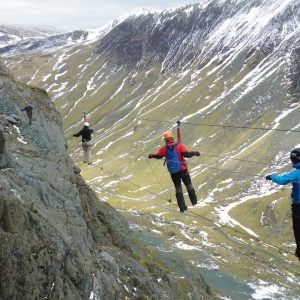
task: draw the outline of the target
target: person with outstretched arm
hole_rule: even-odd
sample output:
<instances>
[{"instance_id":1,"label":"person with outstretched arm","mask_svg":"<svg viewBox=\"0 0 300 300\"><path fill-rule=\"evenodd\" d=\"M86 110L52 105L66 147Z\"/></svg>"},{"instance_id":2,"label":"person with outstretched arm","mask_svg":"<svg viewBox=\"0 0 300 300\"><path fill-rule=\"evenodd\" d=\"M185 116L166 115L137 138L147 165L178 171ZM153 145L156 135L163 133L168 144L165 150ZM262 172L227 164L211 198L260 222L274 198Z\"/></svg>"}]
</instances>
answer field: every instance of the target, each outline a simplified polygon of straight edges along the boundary
<instances>
[{"instance_id":1,"label":"person with outstretched arm","mask_svg":"<svg viewBox=\"0 0 300 300\"><path fill-rule=\"evenodd\" d=\"M93 129L90 129L89 127L89 123L85 121L83 129L82 129L77 133L72 135L75 137L83 136L82 137L82 141L83 157L83 161L84 163L88 163L88 165L92 164L91 148L92 146L91 137L92 139L91 133L93 133Z\"/></svg>"},{"instance_id":2,"label":"person with outstretched arm","mask_svg":"<svg viewBox=\"0 0 300 300\"><path fill-rule=\"evenodd\" d=\"M197 197L193 186L191 180L184 158L189 158L195 156L200 156L200 153L197 151L188 151L182 143L175 144L173 134L170 132L164 134L164 138L166 145L160 148L159 152L148 155L149 159L153 158L158 159L166 158L166 163L176 190L176 195L177 203L181 213L188 209L187 208L184 198L182 188L181 181L184 183L187 189L190 200L193 206L197 204Z\"/></svg>"},{"instance_id":3,"label":"person with outstretched arm","mask_svg":"<svg viewBox=\"0 0 300 300\"><path fill-rule=\"evenodd\" d=\"M295 148L297 149L292 150L290 154L290 158L294 169L291 172L281 175L274 174L266 176L266 180L270 180L280 185L285 185L292 182L292 190L291 197L292 201L291 205L292 213L292 218L294 235L296 243L296 247L295 256L300 260L300 148Z\"/></svg>"},{"instance_id":4,"label":"person with outstretched arm","mask_svg":"<svg viewBox=\"0 0 300 300\"><path fill-rule=\"evenodd\" d=\"M25 111L27 115L29 121L29 125L33 124L32 123L32 112L33 108L29 102L30 101L26 100L24 102L24 106L21 110L21 111Z\"/></svg>"}]
</instances>

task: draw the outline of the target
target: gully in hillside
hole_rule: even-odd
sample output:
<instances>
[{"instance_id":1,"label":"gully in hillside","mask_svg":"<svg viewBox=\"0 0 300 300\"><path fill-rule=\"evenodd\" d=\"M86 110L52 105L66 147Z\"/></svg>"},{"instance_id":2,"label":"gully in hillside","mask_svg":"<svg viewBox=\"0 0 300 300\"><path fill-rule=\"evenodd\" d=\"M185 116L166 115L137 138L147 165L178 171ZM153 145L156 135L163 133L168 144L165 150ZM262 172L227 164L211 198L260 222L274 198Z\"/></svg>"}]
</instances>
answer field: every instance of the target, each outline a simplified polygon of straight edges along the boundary
<instances>
[{"instance_id":1,"label":"gully in hillside","mask_svg":"<svg viewBox=\"0 0 300 300\"><path fill-rule=\"evenodd\" d=\"M27 99L26 101L25 99L24 103L24 107L20 110L22 111L26 111L27 117L28 115L29 125L33 124L32 123L32 112L33 108Z\"/></svg>"},{"instance_id":2,"label":"gully in hillside","mask_svg":"<svg viewBox=\"0 0 300 300\"><path fill-rule=\"evenodd\" d=\"M176 190L176 197L180 212L184 212L187 209L184 198L181 184L181 180L184 183L187 189L190 200L193 206L197 204L197 197L194 188L193 188L191 180L184 158L189 158L195 156L200 156L200 153L196 151L188 151L182 143L175 144L173 134L170 132L164 134L164 138L166 145L160 149L157 153L150 154L147 158L153 158L160 159L164 157L166 158L166 163Z\"/></svg>"},{"instance_id":3,"label":"gully in hillside","mask_svg":"<svg viewBox=\"0 0 300 300\"><path fill-rule=\"evenodd\" d=\"M83 129L78 132L78 133L72 135L75 137L83 136L82 137L82 141L83 157L83 161L84 163L88 163L90 165L92 162L91 149L92 145L91 138L91 133L93 133L93 129L90 129L89 127L89 123L85 121Z\"/></svg>"},{"instance_id":4,"label":"gully in hillside","mask_svg":"<svg viewBox=\"0 0 300 300\"><path fill-rule=\"evenodd\" d=\"M297 149L292 150L290 154L290 158L292 162L294 170L288 173L282 175L278 175L274 174L266 176L266 180L270 180L280 185L285 185L291 182L293 186L291 195L292 201L291 207L292 211L293 228L296 245L296 249L295 253L296 257L300 260L300 148L295 148Z\"/></svg>"}]
</instances>

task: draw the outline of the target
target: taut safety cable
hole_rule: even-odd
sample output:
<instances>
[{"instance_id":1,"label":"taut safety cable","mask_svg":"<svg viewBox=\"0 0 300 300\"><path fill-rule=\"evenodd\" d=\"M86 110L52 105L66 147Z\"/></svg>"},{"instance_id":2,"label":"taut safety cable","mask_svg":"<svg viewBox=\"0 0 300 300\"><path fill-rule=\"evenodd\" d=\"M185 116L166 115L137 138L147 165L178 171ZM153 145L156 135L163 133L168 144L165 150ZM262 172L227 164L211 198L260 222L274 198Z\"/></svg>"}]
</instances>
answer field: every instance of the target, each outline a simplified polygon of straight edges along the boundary
<instances>
[{"instance_id":1,"label":"taut safety cable","mask_svg":"<svg viewBox=\"0 0 300 300\"><path fill-rule=\"evenodd\" d=\"M197 126L217 127L226 128L240 129L257 130L270 131L285 132L300 133L300 130L292 129L271 128L261 127L253 127L241 125L230 125L232 124L226 125L222 124L206 123L200 123L188 122L184 121L180 123L183 124ZM127 116L126 119L135 120L141 120L151 122L155 122L174 125L174 121L161 120L157 119L138 117L131 117ZM120 118L120 115L116 115L108 114L101 117L106 118Z\"/></svg>"},{"instance_id":2,"label":"taut safety cable","mask_svg":"<svg viewBox=\"0 0 300 300\"><path fill-rule=\"evenodd\" d=\"M231 160L250 163L261 165L268 167L272 166L277 167L286 168L290 168L290 166L283 165L277 164L269 164L266 162L260 161L256 161L244 159L240 159L228 156L224 156L214 155L203 153L201 151L201 156L205 156L214 158L218 158L226 160Z\"/></svg>"},{"instance_id":3,"label":"taut safety cable","mask_svg":"<svg viewBox=\"0 0 300 300\"><path fill-rule=\"evenodd\" d=\"M279 251L290 254L290 255L294 256L294 253L293 253L288 250L279 247L270 243L264 241L254 236L230 226L220 223L219 222L206 217L196 213L195 212L187 211L190 214L192 214L198 217L210 222L219 227L223 227L240 234L261 243L278 250ZM167 199L156 193L135 183L128 179L124 178L121 178L117 177L122 181L124 181L129 183L134 186L142 189L157 197L166 201ZM108 173L112 176L116 178L118 175L113 172L103 169L105 168L96 167ZM162 206L152 203L152 206L158 207L166 209L166 207ZM177 204L173 203L171 203L175 206Z\"/></svg>"},{"instance_id":4,"label":"taut safety cable","mask_svg":"<svg viewBox=\"0 0 300 300\"><path fill-rule=\"evenodd\" d=\"M256 127L238 126L234 125L212 124L200 123L184 122L176 121L178 122L176 123L180 122L180 124L184 124L196 126L209 126L216 127L231 128L246 129L259 130L270 131L289 132L300 133L300 130L288 129L270 128L260 127ZM267 167L273 166L275 167L288 168L288 166L285 166L277 164L267 164L266 162L249 160L245 159L240 159L228 156L224 156L202 153L201 151L201 155L209 157L213 157L222 159L238 161L264 165ZM144 118L134 117L127 117L127 119L134 120L142 120L152 122L158 122L162 123L173 124L174 126L174 122L155 119ZM119 116L109 114L107 115L103 115L103 117L110 118L117 118L121 117ZM84 117L86 118L86 113L84 113ZM121 153L122 151L118 152Z\"/></svg>"},{"instance_id":5,"label":"taut safety cable","mask_svg":"<svg viewBox=\"0 0 300 300\"><path fill-rule=\"evenodd\" d=\"M245 129L256 130L272 131L285 132L289 132L300 133L300 130L287 129L273 128L253 127L230 125L215 124L197 123L183 122L182 124L198 126L220 127L225 128ZM289 254L294 255L294 254L286 250L271 244L263 241L255 237L244 232L240 231L236 229L222 224L193 212L188 212L202 218L205 218L211 222L219 226L224 227L243 235L254 240L258 242L264 243L264 244ZM221 171L250 176L262 178L266 178L264 176L251 174L243 172L225 169L218 168L211 165L205 165L202 164L198 165L204 167ZM136 184L129 180L123 177L122 181L125 181L137 187L141 188L155 196L164 200L168 200L163 197L137 184ZM201 153L203 154L201 155L215 157L225 159L230 159L234 160L247 162L251 163L264 164L261 162L253 161L242 159L238 159L231 157L227 157L215 156ZM163 123L174 124L173 122L167 121L150 119L144 118L140 118L136 117L136 118L127 117L128 119L137 120L142 120L152 122L158 122ZM108 171L101 168L106 172L110 173L114 177L113 172ZM116 118L117 117L107 115L106 118L112 117Z\"/></svg>"},{"instance_id":6,"label":"taut safety cable","mask_svg":"<svg viewBox=\"0 0 300 300\"><path fill-rule=\"evenodd\" d=\"M152 172L156 179L156 180L160 186L163 193L164 193L164 188L163 188L161 183L158 178L155 172L154 171L153 167L152 166L147 159L148 166L150 167L150 168ZM169 198L168 202L172 203L170 202L172 202L170 194L169 193Z\"/></svg>"},{"instance_id":7,"label":"taut safety cable","mask_svg":"<svg viewBox=\"0 0 300 300\"><path fill-rule=\"evenodd\" d=\"M287 129L269 128L257 127L237 126L233 125L211 124L183 122L179 124L184 124L198 126L208 126L230 128L236 128L262 130L268 131L272 131L289 132L300 133L300 130ZM273 166L275 167L288 168L288 166L284 166L279 164L267 164L266 162L260 161L256 161L244 159L240 159L228 156L223 156L211 154L209 154L201 152L201 155L209 157L213 157L222 159L238 161L264 165L267 167ZM155 122L166 123L175 125L174 124L174 122L161 120L144 118L135 117L135 118L131 117L127 117L128 119L135 120L141 120ZM107 115L102 117L113 118L117 118L120 116ZM122 151L118 152L121 153ZM177 123L179 122L178 120Z\"/></svg>"},{"instance_id":8,"label":"taut safety cable","mask_svg":"<svg viewBox=\"0 0 300 300\"><path fill-rule=\"evenodd\" d=\"M217 227L220 230L221 227L227 228L231 230L235 229L234 228L226 226L226 225L219 224L219 223L201 215L196 213L189 210L190 211L184 212L190 214L190 217L197 219L202 219L209 223L214 225L214 229L215 231ZM276 249L282 253L284 253L291 254L293 257L293 253L290 252L285 250L278 249L278 247L260 240L257 238L250 235L248 235L243 232L241 232L241 234L256 242L259 242L275 249ZM152 204L152 206L160 208L162 208L167 211L172 213L177 212L177 209L172 209L164 205L154 204ZM227 236L225 232L221 231L222 235L223 233L228 240L233 239L234 243L240 243L243 245L241 246L246 247L246 245L242 244L240 240L236 240L232 238L238 238L237 236L233 235L233 237L231 237ZM122 198L121 196L100 185L100 187L108 193L117 197ZM261 249L256 249L254 248L253 252L261 252L266 255L273 255L271 254L265 250ZM291 266L293 264L277 257L276 258L281 260L278 262L286 265ZM266 260L260 260L260 262L264 264L268 267L270 267L270 263L265 261ZM130 199L130 201L140 203L140 200ZM250 254L250 258L253 260L257 260L257 258L256 258L251 255ZM229 247L230 248L225 248L230 251L235 251ZM293 265L294 268L300 269L298 266ZM251 247L255 247L254 245L250 244ZM240 232L237 229L236 232Z\"/></svg>"},{"instance_id":9,"label":"taut safety cable","mask_svg":"<svg viewBox=\"0 0 300 300\"><path fill-rule=\"evenodd\" d=\"M116 174L113 172L107 170L102 167L103 168L99 168L105 172L109 173L111 176L116 177L122 181L124 182L124 181L129 183L138 188L140 188L144 190L157 197L169 202L169 199L167 199L156 193L155 193L148 189L133 182L126 178L121 178Z\"/></svg>"}]
</instances>

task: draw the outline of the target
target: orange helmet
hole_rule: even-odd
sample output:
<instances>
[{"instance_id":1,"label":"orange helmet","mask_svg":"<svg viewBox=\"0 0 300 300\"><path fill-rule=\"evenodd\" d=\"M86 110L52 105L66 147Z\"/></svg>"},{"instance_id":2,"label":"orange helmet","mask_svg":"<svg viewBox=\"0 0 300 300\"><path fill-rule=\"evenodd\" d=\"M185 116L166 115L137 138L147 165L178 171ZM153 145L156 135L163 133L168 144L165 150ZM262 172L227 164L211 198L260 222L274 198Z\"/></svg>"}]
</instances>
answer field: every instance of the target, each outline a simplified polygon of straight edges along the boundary
<instances>
[{"instance_id":1,"label":"orange helmet","mask_svg":"<svg viewBox=\"0 0 300 300\"><path fill-rule=\"evenodd\" d=\"M164 134L164 139L166 140L167 139L174 138L173 134L171 133L173 132L168 132Z\"/></svg>"}]
</instances>

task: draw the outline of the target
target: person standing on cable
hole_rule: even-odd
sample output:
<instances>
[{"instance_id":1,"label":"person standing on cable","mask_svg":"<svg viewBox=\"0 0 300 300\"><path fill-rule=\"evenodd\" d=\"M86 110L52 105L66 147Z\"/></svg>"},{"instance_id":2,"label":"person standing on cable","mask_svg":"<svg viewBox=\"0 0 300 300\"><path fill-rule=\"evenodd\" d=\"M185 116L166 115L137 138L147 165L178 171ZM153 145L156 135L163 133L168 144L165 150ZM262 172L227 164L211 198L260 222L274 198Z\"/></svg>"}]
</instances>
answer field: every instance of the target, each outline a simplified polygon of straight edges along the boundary
<instances>
[{"instance_id":1,"label":"person standing on cable","mask_svg":"<svg viewBox=\"0 0 300 300\"><path fill-rule=\"evenodd\" d=\"M93 129L90 129L89 127L89 123L85 121L83 129L82 129L77 133L72 135L75 137L77 137L82 136L82 140L83 158L83 162L88 164L89 166L92 162L91 149L92 145L91 138L91 133L93 133Z\"/></svg>"},{"instance_id":2,"label":"person standing on cable","mask_svg":"<svg viewBox=\"0 0 300 300\"><path fill-rule=\"evenodd\" d=\"M177 203L181 213L188 209L187 208L184 198L182 188L181 181L184 183L187 189L190 200L193 206L197 204L197 197L191 181L191 180L184 158L189 158L195 156L200 156L200 153L197 151L188 151L182 143L175 144L173 134L170 132L164 134L164 138L166 145L160 148L159 152L148 155L149 159L153 158L158 159L166 158L165 162L166 162L169 171L176 190L176 195Z\"/></svg>"},{"instance_id":3,"label":"person standing on cable","mask_svg":"<svg viewBox=\"0 0 300 300\"><path fill-rule=\"evenodd\" d=\"M270 180L280 185L285 185L292 182L292 190L291 197L292 201L291 205L292 215L293 227L294 235L296 243L296 247L295 256L300 260L300 148L295 148L297 149L292 150L290 154L290 159L292 163L292 167L295 169L290 172L282 175L273 174L266 176L266 180Z\"/></svg>"}]
</instances>

